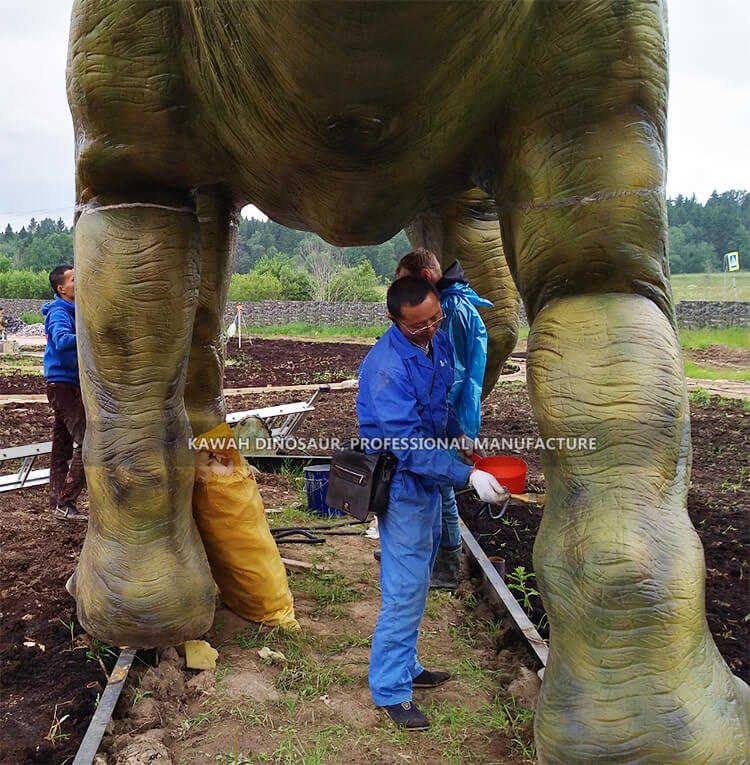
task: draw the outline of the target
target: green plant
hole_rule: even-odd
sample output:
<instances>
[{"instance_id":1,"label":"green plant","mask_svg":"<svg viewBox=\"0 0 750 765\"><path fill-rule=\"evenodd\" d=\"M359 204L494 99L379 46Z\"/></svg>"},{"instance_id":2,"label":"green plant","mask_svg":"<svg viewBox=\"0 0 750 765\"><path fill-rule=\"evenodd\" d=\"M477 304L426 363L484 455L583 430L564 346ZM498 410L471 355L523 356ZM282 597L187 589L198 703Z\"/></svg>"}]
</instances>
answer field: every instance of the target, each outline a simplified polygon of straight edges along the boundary
<instances>
[{"instance_id":1,"label":"green plant","mask_svg":"<svg viewBox=\"0 0 750 765\"><path fill-rule=\"evenodd\" d=\"M736 482L732 482L728 479L722 483L721 488L722 493L729 491L737 491L744 485L744 479L746 468L742 465L738 481Z\"/></svg>"},{"instance_id":2,"label":"green plant","mask_svg":"<svg viewBox=\"0 0 750 765\"><path fill-rule=\"evenodd\" d=\"M64 626L69 633L70 637L70 650L73 650L75 646L75 623L72 617L69 622L64 621L63 619L58 617L58 621Z\"/></svg>"},{"instance_id":3,"label":"green plant","mask_svg":"<svg viewBox=\"0 0 750 765\"><path fill-rule=\"evenodd\" d=\"M710 404L711 397L709 393L704 388L697 387L689 392L689 400L694 404L706 405Z\"/></svg>"},{"instance_id":4,"label":"green plant","mask_svg":"<svg viewBox=\"0 0 750 765\"><path fill-rule=\"evenodd\" d=\"M523 566L519 566L506 576L507 585L509 589L514 590L520 593L523 599L522 605L527 612L532 608L530 600L531 596L538 596L541 594L529 584L530 580L535 577L534 572L527 572Z\"/></svg>"},{"instance_id":5,"label":"green plant","mask_svg":"<svg viewBox=\"0 0 750 765\"><path fill-rule=\"evenodd\" d=\"M62 732L62 724L71 715L67 714L60 718L57 717L58 707L64 704L55 704L53 715L53 720L46 736L45 735L45 740L50 741L53 745L59 742L70 738L71 734ZM71 702L63 702L67 704Z\"/></svg>"},{"instance_id":6,"label":"green plant","mask_svg":"<svg viewBox=\"0 0 750 765\"><path fill-rule=\"evenodd\" d=\"M86 659L89 661L98 661L104 665L105 673L111 671L117 660L118 655L116 647L94 637L90 648L86 651Z\"/></svg>"},{"instance_id":7,"label":"green plant","mask_svg":"<svg viewBox=\"0 0 750 765\"><path fill-rule=\"evenodd\" d=\"M22 313L20 319L26 324L33 324L44 323L44 318L41 314L35 313Z\"/></svg>"}]
</instances>

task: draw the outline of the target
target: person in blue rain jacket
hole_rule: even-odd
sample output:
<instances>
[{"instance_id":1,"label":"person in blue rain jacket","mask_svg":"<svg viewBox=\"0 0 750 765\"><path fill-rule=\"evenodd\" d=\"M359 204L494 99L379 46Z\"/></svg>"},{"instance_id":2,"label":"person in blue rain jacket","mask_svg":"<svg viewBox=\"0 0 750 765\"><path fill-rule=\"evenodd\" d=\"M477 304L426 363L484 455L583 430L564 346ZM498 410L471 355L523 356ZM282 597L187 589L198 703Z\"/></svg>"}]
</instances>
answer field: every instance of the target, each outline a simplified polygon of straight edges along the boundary
<instances>
[{"instance_id":1,"label":"person in blue rain jacket","mask_svg":"<svg viewBox=\"0 0 750 765\"><path fill-rule=\"evenodd\" d=\"M400 258L395 277L410 275L425 279L435 286L440 296L440 304L445 317L439 329L449 337L453 348L454 381L448 398L455 408L464 433L473 440L478 437L481 425L481 400L487 356L487 332L477 307L493 307L490 301L480 297L469 285L459 261L455 261L444 273L436 255L425 248L418 248ZM458 510L453 487L445 484L441 489L442 501L442 542L436 558L431 583L432 588L453 589L457 588L460 563L461 539Z\"/></svg>"},{"instance_id":2,"label":"person in blue rain jacket","mask_svg":"<svg viewBox=\"0 0 750 765\"><path fill-rule=\"evenodd\" d=\"M447 448L434 448L429 439L461 438L462 429L448 395L453 383L453 352L446 334L436 332L443 316L435 288L423 279L407 277L394 281L387 293L389 317L393 323L375 344L359 367L359 391L356 404L360 437L367 452L389 449L399 460L390 489L388 509L378 520L381 545L381 608L373 636L369 675L370 688L375 705L383 708L393 721L410 729L425 729L429 724L422 712L411 702L413 687L434 687L449 679L449 673L425 670L417 659L416 647L419 625L424 611L432 567L441 539L441 486L471 484L484 501L498 503L506 500L508 492L489 474L466 465Z\"/></svg>"}]
</instances>

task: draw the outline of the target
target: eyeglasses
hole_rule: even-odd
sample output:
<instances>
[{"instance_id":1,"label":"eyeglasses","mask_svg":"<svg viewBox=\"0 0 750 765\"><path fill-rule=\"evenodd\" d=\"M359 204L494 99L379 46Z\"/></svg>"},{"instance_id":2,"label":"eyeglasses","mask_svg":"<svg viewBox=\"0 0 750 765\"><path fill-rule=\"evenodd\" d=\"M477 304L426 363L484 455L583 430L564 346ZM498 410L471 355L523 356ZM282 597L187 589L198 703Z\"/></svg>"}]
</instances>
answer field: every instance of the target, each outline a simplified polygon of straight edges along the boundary
<instances>
[{"instance_id":1,"label":"eyeglasses","mask_svg":"<svg viewBox=\"0 0 750 765\"><path fill-rule=\"evenodd\" d=\"M421 334L438 325L443 321L445 317L441 314L439 318L431 322L421 326L415 329L410 329L402 324L402 328L405 333L411 336L416 336Z\"/></svg>"}]
</instances>

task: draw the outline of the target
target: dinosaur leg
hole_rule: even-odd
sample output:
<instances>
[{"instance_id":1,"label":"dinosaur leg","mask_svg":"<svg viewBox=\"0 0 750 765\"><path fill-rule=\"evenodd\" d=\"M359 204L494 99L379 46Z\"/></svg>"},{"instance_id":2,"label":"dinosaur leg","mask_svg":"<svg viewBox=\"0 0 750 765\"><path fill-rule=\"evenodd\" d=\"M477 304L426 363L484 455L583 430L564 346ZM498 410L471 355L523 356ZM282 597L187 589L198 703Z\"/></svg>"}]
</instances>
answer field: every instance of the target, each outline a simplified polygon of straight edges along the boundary
<instances>
[{"instance_id":1,"label":"dinosaur leg","mask_svg":"<svg viewBox=\"0 0 750 765\"><path fill-rule=\"evenodd\" d=\"M534 722L537 750L541 763L743 763L748 757L747 686L732 675L713 642L705 617L705 565L702 547L685 511L691 460L689 411L680 346L674 327L666 250L664 127L666 95L666 50L660 6L642 4L637 13L619 2L587 19L583 4L541 4L546 24L562 41L579 40L565 67L558 70L543 39L536 42L536 58L524 67L528 79L519 82L518 125L503 138L506 161L497 200L505 247L532 325L529 341L528 384L533 407L543 438L597 439L543 452L549 494L534 551L534 567L550 623L551 651Z\"/></svg>"},{"instance_id":2,"label":"dinosaur leg","mask_svg":"<svg viewBox=\"0 0 750 765\"><path fill-rule=\"evenodd\" d=\"M188 356L199 288L199 229L190 197L165 197L135 201L110 196L105 202L89 201L76 223L75 234L78 334L82 392L87 416L84 457L90 500L90 521L78 568L76 594L79 620L90 634L115 644L142 647L172 645L203 634L212 624L215 590L204 551L191 514L195 462L187 444L191 433L183 397Z\"/></svg>"},{"instance_id":3,"label":"dinosaur leg","mask_svg":"<svg viewBox=\"0 0 750 765\"><path fill-rule=\"evenodd\" d=\"M224 313L228 288L235 256L238 226L237 209L228 196L219 190L199 192L197 199L197 209L201 240L200 287L190 350L185 391L185 403L193 434L197 436L209 430L225 420L226 408L223 393L224 354L223 335Z\"/></svg>"},{"instance_id":4,"label":"dinosaur leg","mask_svg":"<svg viewBox=\"0 0 750 765\"><path fill-rule=\"evenodd\" d=\"M413 247L424 247L436 253L444 269L456 259L460 261L470 282L484 297L493 302L494 308L479 308L488 333L488 355L483 395L489 394L499 377L503 364L515 346L518 336L518 312L520 299L504 255L495 201L479 189L474 189L443 202L415 218L405 230Z\"/></svg>"}]
</instances>

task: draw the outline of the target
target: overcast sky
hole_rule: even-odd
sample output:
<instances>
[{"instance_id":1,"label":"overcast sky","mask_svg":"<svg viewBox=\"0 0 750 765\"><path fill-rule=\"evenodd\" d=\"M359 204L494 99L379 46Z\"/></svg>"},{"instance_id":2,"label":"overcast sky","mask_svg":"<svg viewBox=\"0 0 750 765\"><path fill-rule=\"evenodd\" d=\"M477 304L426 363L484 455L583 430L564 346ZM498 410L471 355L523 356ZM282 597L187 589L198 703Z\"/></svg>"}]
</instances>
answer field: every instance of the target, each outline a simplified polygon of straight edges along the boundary
<instances>
[{"instance_id":1,"label":"overcast sky","mask_svg":"<svg viewBox=\"0 0 750 765\"><path fill-rule=\"evenodd\" d=\"M61 217L70 224L74 194L72 128L66 101L64 75L71 0L0 0L0 219L0 231L9 221L16 231L31 218ZM750 123L750 86L747 61L750 4L743 0L674 0L669 4L670 26L670 97L668 147L669 155L668 196L695 193L702 202L713 190L750 189L750 149L747 142ZM248 207L244 214L259 214Z\"/></svg>"}]
</instances>

